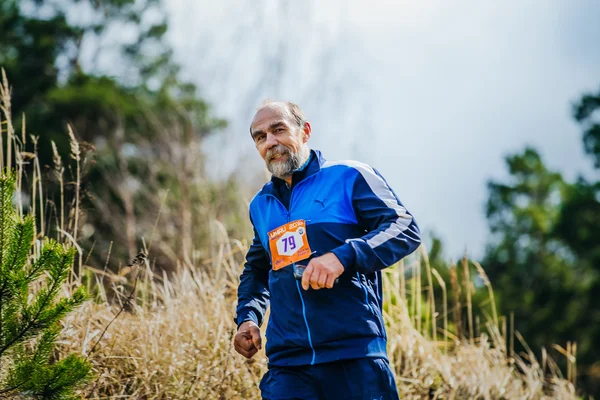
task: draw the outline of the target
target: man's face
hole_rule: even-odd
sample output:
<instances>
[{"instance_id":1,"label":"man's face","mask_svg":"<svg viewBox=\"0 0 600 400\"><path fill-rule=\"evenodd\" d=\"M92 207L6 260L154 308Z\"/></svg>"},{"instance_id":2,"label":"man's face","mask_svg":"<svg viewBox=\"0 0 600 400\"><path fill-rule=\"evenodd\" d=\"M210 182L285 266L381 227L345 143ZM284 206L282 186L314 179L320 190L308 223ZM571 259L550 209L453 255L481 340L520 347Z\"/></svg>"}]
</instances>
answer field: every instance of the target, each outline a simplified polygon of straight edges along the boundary
<instances>
[{"instance_id":1,"label":"man's face","mask_svg":"<svg viewBox=\"0 0 600 400\"><path fill-rule=\"evenodd\" d=\"M270 172L277 177L282 178L289 176L305 162L308 157L309 151L307 143L311 131L310 124L306 122L304 128L298 126L280 106L266 106L257 112L251 124L251 134L257 149L259 153L264 160Z\"/></svg>"}]
</instances>

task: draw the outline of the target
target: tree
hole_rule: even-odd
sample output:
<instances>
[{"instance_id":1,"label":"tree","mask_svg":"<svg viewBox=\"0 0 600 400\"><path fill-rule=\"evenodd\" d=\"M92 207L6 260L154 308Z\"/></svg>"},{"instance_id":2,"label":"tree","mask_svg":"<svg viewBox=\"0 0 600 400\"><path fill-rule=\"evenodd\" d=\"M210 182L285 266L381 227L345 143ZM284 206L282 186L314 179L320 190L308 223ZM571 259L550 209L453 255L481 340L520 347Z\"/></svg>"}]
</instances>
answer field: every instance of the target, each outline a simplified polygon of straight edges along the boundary
<instances>
[{"instance_id":1,"label":"tree","mask_svg":"<svg viewBox=\"0 0 600 400\"><path fill-rule=\"evenodd\" d=\"M533 348L548 347L555 343L563 344L570 340L577 342L579 381L587 393L598 395L600 390L595 373L600 362L600 351L596 345L600 340L600 314L596 302L600 294L600 182L579 177L575 182L566 182L560 174L548 169L537 151L529 147L521 153L509 156L506 160L510 177L508 182L488 182L489 197L487 204L487 214L491 235L483 264L497 292L501 309L504 314L514 312L515 326ZM592 158L596 168L600 168L600 125L594 118L600 106L600 92L596 95L586 94L574 107L574 117L582 125L584 149Z\"/></svg>"},{"instance_id":2,"label":"tree","mask_svg":"<svg viewBox=\"0 0 600 400\"><path fill-rule=\"evenodd\" d=\"M52 160L61 161L65 173L64 204L75 203L75 194L81 186L83 193L82 210L110 210L110 213L90 212L78 219L92 227L93 236L78 237L79 244L87 248L94 246L90 264L104 265L111 241L124 244L111 249L112 256L118 258L132 258L139 250L141 234L150 235L149 231L140 232L140 226L153 226L162 199L150 204L131 189L131 182L142 182L148 179L149 171L154 171L155 155L165 151L163 144L168 143L178 158L183 148L187 158L197 158L200 152L196 145L205 136L224 126L224 121L212 117L209 105L196 95L196 87L178 79L179 68L172 60L172 51L163 38L168 28L160 0L34 0L27 2L0 0L0 66L4 67L13 88L12 116L19 117L25 112L27 120L26 129L28 134L40 135L37 150L27 149L39 157L41 165L57 166ZM182 182L190 176L186 172L197 164L172 162L161 176L153 194L172 189L175 175ZM86 175L81 182L73 161L61 160L55 154L68 154L73 141L66 133L68 123L81 146L82 154L87 154ZM53 222L58 214L55 205L61 203L55 198L62 186L58 183L47 185L48 234L53 234ZM181 218L186 231L192 231L190 218ZM16 131L16 136L28 141L31 148L29 136ZM191 201L184 191L181 200L184 204ZM149 224L139 224L144 217L150 220ZM55 153L51 141L57 145ZM19 120L13 126L20 128ZM180 248L191 247L181 243Z\"/></svg>"},{"instance_id":3,"label":"tree","mask_svg":"<svg viewBox=\"0 0 600 400\"><path fill-rule=\"evenodd\" d=\"M573 110L574 119L583 126L583 139L584 149L593 159L595 168L600 168L600 121L597 115L597 111L600 110L600 89L597 94L587 93L582 96L579 102L574 105Z\"/></svg>"},{"instance_id":4,"label":"tree","mask_svg":"<svg viewBox=\"0 0 600 400\"><path fill-rule=\"evenodd\" d=\"M565 196L555 234L563 240L576 254L580 255L580 261L588 263L588 267L600 274L600 180L593 181L580 177L576 182L570 186ZM591 157L596 170L600 170L600 120L597 115L600 110L600 89L597 94L584 94L580 100L573 106L573 116L583 129L583 143L585 152Z\"/></svg>"},{"instance_id":5,"label":"tree","mask_svg":"<svg viewBox=\"0 0 600 400\"><path fill-rule=\"evenodd\" d=\"M574 295L582 292L581 281L576 278L577 266L567 246L555 237L553 233L558 220L566 184L559 174L548 170L537 152L529 147L522 153L506 157L512 182L507 183L489 182L488 187L490 192L487 208L487 214L493 239L487 249L484 266L499 295L499 303L504 313L514 312L516 329L524 333L527 340L536 347L549 346L554 343L573 339L573 326L566 325L562 322L572 318ZM551 321L554 329L547 329Z\"/></svg>"},{"instance_id":6,"label":"tree","mask_svg":"<svg viewBox=\"0 0 600 400\"><path fill-rule=\"evenodd\" d=\"M42 135L48 146L50 138L56 142L60 153L65 153L69 144L64 134L66 124L70 123L79 138L93 143L96 138L109 135L125 123L138 127L130 133L145 135L149 122L143 118L143 114L150 111L180 115L183 110L190 115L196 114L200 121L209 107L197 97L195 86L180 81L177 77L180 68L171 61L172 51L163 39L167 29L166 19L159 0L66 0L62 1L38 0L27 3L14 0L0 0L0 65L4 67L12 84L19 89L13 96L13 115L19 118L24 111L27 116L29 132ZM41 146L41 156L49 165L52 154ZM98 67L101 60L111 60L110 70ZM121 39L124 35L114 35L117 29L127 32L128 39ZM87 17L77 19L77 11ZM25 4L33 5L32 10L26 10Z\"/></svg>"},{"instance_id":7,"label":"tree","mask_svg":"<svg viewBox=\"0 0 600 400\"><path fill-rule=\"evenodd\" d=\"M75 399L74 389L90 377L91 365L80 356L73 354L61 360L52 360L56 339L61 330L60 320L87 299L83 286L74 291L71 296L58 298L59 291L67 278L73 264L75 249L46 238L40 248L33 245L34 233L34 217L30 215L24 218L19 217L12 203L15 187L15 177L5 173L0 176L0 374L0 398L67 399Z\"/></svg>"}]
</instances>

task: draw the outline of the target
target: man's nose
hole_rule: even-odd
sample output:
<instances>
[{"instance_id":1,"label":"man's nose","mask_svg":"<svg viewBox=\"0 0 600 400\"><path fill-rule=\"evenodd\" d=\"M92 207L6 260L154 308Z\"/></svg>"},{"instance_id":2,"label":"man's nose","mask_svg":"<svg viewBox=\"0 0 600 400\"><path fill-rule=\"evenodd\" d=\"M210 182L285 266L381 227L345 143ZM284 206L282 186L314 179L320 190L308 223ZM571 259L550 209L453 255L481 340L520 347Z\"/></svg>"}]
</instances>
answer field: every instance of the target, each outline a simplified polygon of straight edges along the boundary
<instances>
[{"instance_id":1,"label":"man's nose","mask_svg":"<svg viewBox=\"0 0 600 400\"><path fill-rule=\"evenodd\" d=\"M278 144L278 142L275 136L270 133L267 133L266 138L266 145L268 149L270 149Z\"/></svg>"}]
</instances>

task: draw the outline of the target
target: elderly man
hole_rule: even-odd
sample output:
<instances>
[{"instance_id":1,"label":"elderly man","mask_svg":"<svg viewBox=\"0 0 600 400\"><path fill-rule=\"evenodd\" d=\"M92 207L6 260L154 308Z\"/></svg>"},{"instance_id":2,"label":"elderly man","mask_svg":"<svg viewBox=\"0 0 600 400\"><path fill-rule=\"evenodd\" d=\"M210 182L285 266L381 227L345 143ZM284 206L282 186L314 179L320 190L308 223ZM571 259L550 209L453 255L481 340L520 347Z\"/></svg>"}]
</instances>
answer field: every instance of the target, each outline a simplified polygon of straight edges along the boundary
<instances>
[{"instance_id":1,"label":"elderly man","mask_svg":"<svg viewBox=\"0 0 600 400\"><path fill-rule=\"evenodd\" d=\"M382 313L382 270L414 251L420 244L419 230L414 220L381 175L370 166L356 161L326 161L320 152L308 147L312 127L298 106L289 102L266 102L257 112L250 126L251 138L273 177L250 203L250 218L254 228L254 240L248 252L238 291L236 319L238 330L234 340L235 351L250 359L263 346L260 331L269 302L271 311L266 333L269 369L259 385L264 399L397 399L398 395L393 375L387 360L386 335Z\"/></svg>"}]
</instances>

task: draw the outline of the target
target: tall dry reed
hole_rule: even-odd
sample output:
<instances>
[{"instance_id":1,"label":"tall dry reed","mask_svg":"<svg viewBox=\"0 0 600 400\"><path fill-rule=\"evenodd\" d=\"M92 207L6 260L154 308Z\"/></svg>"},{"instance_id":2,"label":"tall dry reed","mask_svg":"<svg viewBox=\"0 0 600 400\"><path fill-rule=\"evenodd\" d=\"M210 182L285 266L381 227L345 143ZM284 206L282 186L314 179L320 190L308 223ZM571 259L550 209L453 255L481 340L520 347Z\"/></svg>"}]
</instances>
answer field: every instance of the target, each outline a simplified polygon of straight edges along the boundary
<instances>
[{"instance_id":1,"label":"tall dry reed","mask_svg":"<svg viewBox=\"0 0 600 400\"><path fill-rule=\"evenodd\" d=\"M250 361L235 353L231 345L235 327L232 317L236 298L237 276L243 266L227 264L225 254L221 261L221 273L207 273L200 268L179 264L176 273L169 277L154 272L149 262L137 277L142 291L128 311L115 320L102 338L96 350L90 357L98 377L84 392L85 398L204 399L237 399L260 398L258 383L267 366L263 351L259 353ZM432 341L430 329L417 330L406 303L399 297L397 266L384 271L385 298L384 313L388 335L388 349L401 397L408 399L436 398L443 399L576 399L572 366L567 379L562 378L556 364L548 358L540 365L531 351L510 357L506 349L506 339L491 319L484 332L468 341L450 332L443 332L451 341ZM105 327L121 308L118 301L111 305L106 298L99 302L89 302L65 322L61 352L77 351L87 355ZM133 282L124 277L110 276L109 282L115 292L126 294ZM565 349L565 355L574 366L575 360L571 349ZM413 269L425 266L413 264Z\"/></svg>"}]
</instances>

